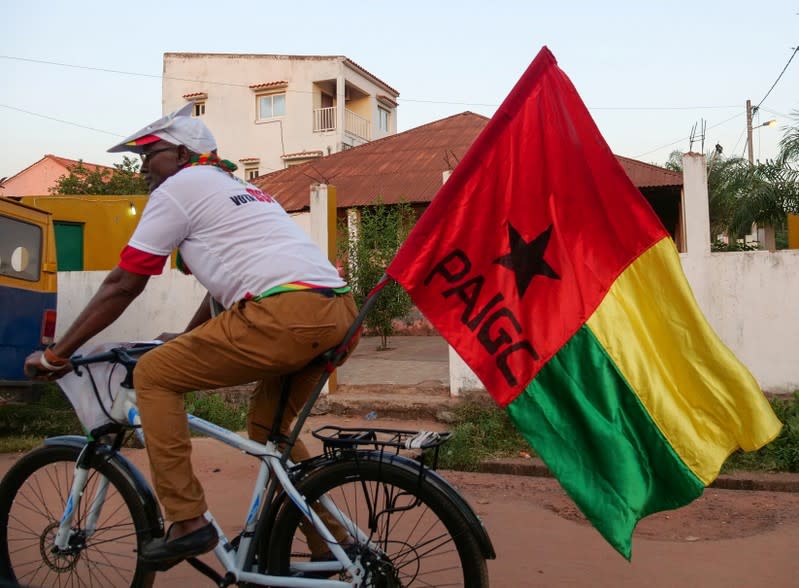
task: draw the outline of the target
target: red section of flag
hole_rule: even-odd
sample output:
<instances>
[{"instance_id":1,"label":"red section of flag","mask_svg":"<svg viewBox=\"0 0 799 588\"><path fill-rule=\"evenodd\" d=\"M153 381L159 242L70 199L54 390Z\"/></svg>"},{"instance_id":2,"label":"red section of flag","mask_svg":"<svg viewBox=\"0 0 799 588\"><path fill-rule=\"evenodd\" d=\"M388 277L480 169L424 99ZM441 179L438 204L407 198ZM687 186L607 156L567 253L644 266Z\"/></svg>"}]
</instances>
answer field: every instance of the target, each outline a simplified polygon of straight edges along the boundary
<instances>
[{"instance_id":1,"label":"red section of flag","mask_svg":"<svg viewBox=\"0 0 799 588\"><path fill-rule=\"evenodd\" d=\"M480 378L487 389L503 407L513 400L557 351L592 314L613 282L628 264L667 233L637 188L631 183L600 134L578 94L547 48L542 49L422 216L386 272L408 291L416 304Z\"/></svg>"}]
</instances>

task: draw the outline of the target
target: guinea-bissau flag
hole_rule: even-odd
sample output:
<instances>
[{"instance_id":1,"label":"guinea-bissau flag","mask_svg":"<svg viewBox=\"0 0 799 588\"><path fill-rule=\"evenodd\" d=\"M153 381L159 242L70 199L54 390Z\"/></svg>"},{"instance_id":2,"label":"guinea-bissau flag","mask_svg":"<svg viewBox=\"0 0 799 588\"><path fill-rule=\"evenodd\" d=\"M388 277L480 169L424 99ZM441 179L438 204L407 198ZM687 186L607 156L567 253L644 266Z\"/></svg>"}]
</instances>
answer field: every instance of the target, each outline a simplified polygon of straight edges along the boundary
<instances>
[{"instance_id":1,"label":"guinea-bissau flag","mask_svg":"<svg viewBox=\"0 0 799 588\"><path fill-rule=\"evenodd\" d=\"M651 513L680 507L695 499L716 478L725 459L739 447L751 452L777 437L782 427L754 378L711 329L692 295L673 241L641 193L633 185L603 139L579 95L548 49L542 49L417 223L386 272L408 291L413 301L475 373L593 525L625 558L631 558L631 537L638 520Z\"/></svg>"}]
</instances>

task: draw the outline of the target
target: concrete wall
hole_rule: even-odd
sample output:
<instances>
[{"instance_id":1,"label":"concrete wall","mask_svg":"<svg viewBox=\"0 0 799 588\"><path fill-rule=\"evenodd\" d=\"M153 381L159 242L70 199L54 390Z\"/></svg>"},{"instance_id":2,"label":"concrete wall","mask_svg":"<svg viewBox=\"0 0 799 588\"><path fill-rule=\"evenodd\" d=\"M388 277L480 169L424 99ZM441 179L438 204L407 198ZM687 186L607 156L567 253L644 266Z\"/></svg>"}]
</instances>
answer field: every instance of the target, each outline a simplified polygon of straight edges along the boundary
<instances>
[{"instance_id":1,"label":"concrete wall","mask_svg":"<svg viewBox=\"0 0 799 588\"><path fill-rule=\"evenodd\" d=\"M799 283L799 250L710 253L710 244L707 187L705 159L703 155L690 153L684 156L684 185L683 204L687 251L680 255L684 270L699 305L710 323L725 343L750 370L765 391L788 392L799 389L799 305L796 301ZM454 351L450 348L450 386L453 394L483 387L479 380Z\"/></svg>"},{"instance_id":2,"label":"concrete wall","mask_svg":"<svg viewBox=\"0 0 799 588\"><path fill-rule=\"evenodd\" d=\"M178 332L185 328L207 292L194 277L184 275L174 269L165 269L163 274L151 278L144 293L138 297L116 322L95 337L94 342L149 340L164 332ZM56 339L61 336L96 292L108 271L87 271L83 272L58 272L58 316L56 332Z\"/></svg>"}]
</instances>

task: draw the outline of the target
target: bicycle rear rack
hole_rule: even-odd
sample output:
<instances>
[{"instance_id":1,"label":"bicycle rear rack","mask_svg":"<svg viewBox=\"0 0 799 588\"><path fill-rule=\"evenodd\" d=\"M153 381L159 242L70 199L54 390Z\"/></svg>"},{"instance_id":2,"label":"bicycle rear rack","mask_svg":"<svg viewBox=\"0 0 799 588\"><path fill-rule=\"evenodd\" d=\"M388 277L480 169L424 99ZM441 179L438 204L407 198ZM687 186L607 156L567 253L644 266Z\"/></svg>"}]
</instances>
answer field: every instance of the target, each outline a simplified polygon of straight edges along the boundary
<instances>
[{"instance_id":1,"label":"bicycle rear rack","mask_svg":"<svg viewBox=\"0 0 799 588\"><path fill-rule=\"evenodd\" d=\"M360 450L399 455L401 451L421 451L414 458L425 466L425 452L432 455L432 462L431 469L436 469L438 462L439 448L452 437L452 432L437 432L379 428L351 428L332 425L327 425L314 430L311 434L323 442L323 449L326 457L331 458L343 453L348 453Z\"/></svg>"}]
</instances>

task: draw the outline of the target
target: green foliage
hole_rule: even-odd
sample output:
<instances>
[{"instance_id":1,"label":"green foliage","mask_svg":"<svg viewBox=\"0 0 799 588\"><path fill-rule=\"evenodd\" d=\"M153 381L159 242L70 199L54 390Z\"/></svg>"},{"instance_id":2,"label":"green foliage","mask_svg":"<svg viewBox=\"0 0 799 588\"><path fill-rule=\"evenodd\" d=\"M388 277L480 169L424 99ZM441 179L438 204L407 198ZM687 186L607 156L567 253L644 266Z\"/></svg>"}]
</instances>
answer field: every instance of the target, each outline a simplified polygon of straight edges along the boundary
<instances>
[{"instance_id":1,"label":"green foliage","mask_svg":"<svg viewBox=\"0 0 799 588\"><path fill-rule=\"evenodd\" d=\"M193 392L187 394L185 398L186 411L189 413L232 431L243 431L246 426L246 411L240 406L228 404L220 394L212 392Z\"/></svg>"},{"instance_id":2,"label":"green foliage","mask_svg":"<svg viewBox=\"0 0 799 588\"><path fill-rule=\"evenodd\" d=\"M114 164L114 171L101 168L91 171L80 161L70 169L68 174L61 176L49 191L54 194L87 195L128 195L147 194L149 190L145 178L138 173L139 163L135 158L124 156L122 163Z\"/></svg>"},{"instance_id":3,"label":"green foliage","mask_svg":"<svg viewBox=\"0 0 799 588\"><path fill-rule=\"evenodd\" d=\"M752 242L746 243L739 240L729 243L719 240L715 240L711 245L711 251L716 252L748 251L753 251L758 250L757 244Z\"/></svg>"},{"instance_id":4,"label":"green foliage","mask_svg":"<svg viewBox=\"0 0 799 588\"><path fill-rule=\"evenodd\" d=\"M457 419L452 438L440 449L439 462L440 468L470 471L477 470L480 462L486 459L501 457L517 457L520 451L532 452L527 443L511 423L507 414L491 402L469 401L459 406L456 410Z\"/></svg>"},{"instance_id":5,"label":"green foliage","mask_svg":"<svg viewBox=\"0 0 799 588\"><path fill-rule=\"evenodd\" d=\"M799 472L799 390L796 390L792 398L787 399L775 398L771 400L771 405L777 416L784 424L783 428L779 436L771 443L755 452L747 453L739 451L733 454L725 464L724 471L745 470L753 470Z\"/></svg>"},{"instance_id":6,"label":"green foliage","mask_svg":"<svg viewBox=\"0 0 799 588\"><path fill-rule=\"evenodd\" d=\"M782 164L799 164L799 110L793 110L791 114L793 124L784 129L783 136L780 141L780 153L776 161Z\"/></svg>"},{"instance_id":7,"label":"green foliage","mask_svg":"<svg viewBox=\"0 0 799 588\"><path fill-rule=\"evenodd\" d=\"M387 205L378 200L375 205L360 209L360 221L357 239L340 239L339 257L346 259L345 268L345 276L352 289L357 304L361 307L371 290L384 274L387 267L411 229L415 216L412 207L406 203ZM392 281L380 292L375 305L366 317L366 327L377 332L381 339L380 349L388 349L388 339L393 333L393 320L404 316L410 311L412 304L408 295L397 283ZM341 233L346 234L346 228L340 228Z\"/></svg>"},{"instance_id":8,"label":"green foliage","mask_svg":"<svg viewBox=\"0 0 799 588\"><path fill-rule=\"evenodd\" d=\"M799 212L799 172L783 159L752 164L741 158L724 158L716 152L707 157L710 228L711 235L727 234L731 243L750 232L753 223L774 226L777 233L783 236L779 243L784 246L788 244L784 237L787 214ZM681 153L673 152L664 166L675 171L681 171ZM734 245L730 248L716 250L740 250Z\"/></svg>"},{"instance_id":9,"label":"green foliage","mask_svg":"<svg viewBox=\"0 0 799 588\"><path fill-rule=\"evenodd\" d=\"M38 401L30 403L12 403L0 405L0 430L5 438L17 437L34 439L37 443L47 437L72 434L83 435L84 431L70 403L57 386L50 386L44 392Z\"/></svg>"}]
</instances>

